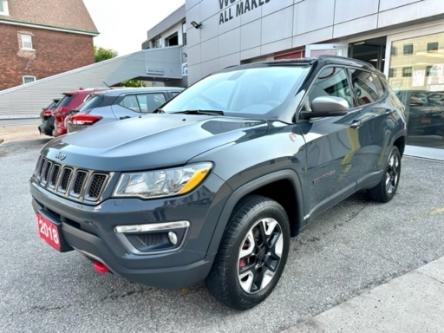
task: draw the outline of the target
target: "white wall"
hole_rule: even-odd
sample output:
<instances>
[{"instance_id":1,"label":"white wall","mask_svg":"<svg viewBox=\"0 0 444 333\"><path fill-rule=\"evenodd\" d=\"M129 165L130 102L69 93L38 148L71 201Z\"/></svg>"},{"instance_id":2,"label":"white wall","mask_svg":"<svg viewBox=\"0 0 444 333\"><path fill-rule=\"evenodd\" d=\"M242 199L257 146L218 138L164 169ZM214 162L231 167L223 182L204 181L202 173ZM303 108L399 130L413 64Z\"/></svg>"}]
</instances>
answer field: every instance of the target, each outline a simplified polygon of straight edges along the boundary
<instances>
[{"instance_id":1,"label":"white wall","mask_svg":"<svg viewBox=\"0 0 444 333\"><path fill-rule=\"evenodd\" d=\"M126 80L138 77L163 78L182 79L181 65L182 53L182 47L173 47L169 48L144 50L80 68L46 78L24 85L0 91L0 119L37 117L42 108L49 104L55 98L60 97L62 93L82 88L111 86Z\"/></svg>"},{"instance_id":2,"label":"white wall","mask_svg":"<svg viewBox=\"0 0 444 333\"><path fill-rule=\"evenodd\" d=\"M392 26L444 14L444 0L228 0L229 6L221 11L219 3L227 0L186 0L188 45L187 45L189 80L190 84L210 73L231 65L237 65L243 60L271 54L277 52L314 43L328 41ZM264 4L240 16L236 16L236 6L247 1ZM220 15L231 8L233 19L219 25ZM202 28L194 29L189 23L193 21L202 23Z\"/></svg>"}]
</instances>

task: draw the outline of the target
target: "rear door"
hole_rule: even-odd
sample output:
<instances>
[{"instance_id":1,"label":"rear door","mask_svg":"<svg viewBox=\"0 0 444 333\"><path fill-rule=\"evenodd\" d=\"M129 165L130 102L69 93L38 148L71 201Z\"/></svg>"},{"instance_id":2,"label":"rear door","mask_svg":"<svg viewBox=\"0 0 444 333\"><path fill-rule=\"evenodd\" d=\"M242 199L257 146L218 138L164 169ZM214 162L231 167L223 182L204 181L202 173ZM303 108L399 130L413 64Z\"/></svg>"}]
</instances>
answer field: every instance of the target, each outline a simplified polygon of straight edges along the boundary
<instances>
[{"instance_id":1,"label":"rear door","mask_svg":"<svg viewBox=\"0 0 444 333\"><path fill-rule=\"evenodd\" d=\"M352 121L348 130L348 134L353 143L353 154L350 158L351 168L350 172L352 177L358 182L368 182L372 186L375 180L380 180L377 173L383 168L385 161L383 148L388 146L391 136L385 134L385 131L389 131L386 120L394 110L391 110L384 98L386 92L380 79L376 73L362 69L349 68L355 99L355 116Z\"/></svg>"}]
</instances>

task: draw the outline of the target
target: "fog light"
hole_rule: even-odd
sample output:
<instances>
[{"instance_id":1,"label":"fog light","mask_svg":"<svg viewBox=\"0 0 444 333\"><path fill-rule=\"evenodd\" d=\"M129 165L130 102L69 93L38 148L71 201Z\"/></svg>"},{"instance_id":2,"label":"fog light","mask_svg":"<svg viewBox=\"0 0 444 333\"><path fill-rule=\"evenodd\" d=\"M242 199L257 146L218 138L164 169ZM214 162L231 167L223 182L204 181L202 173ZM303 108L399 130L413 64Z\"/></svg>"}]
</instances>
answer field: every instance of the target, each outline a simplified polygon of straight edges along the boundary
<instances>
[{"instance_id":1,"label":"fog light","mask_svg":"<svg viewBox=\"0 0 444 333\"><path fill-rule=\"evenodd\" d=\"M169 241L172 243L170 244L176 245L178 241L178 238L176 233L171 231L169 233L168 231L168 235Z\"/></svg>"},{"instance_id":2,"label":"fog light","mask_svg":"<svg viewBox=\"0 0 444 333\"><path fill-rule=\"evenodd\" d=\"M134 225L116 226L115 231L118 237L129 252L137 255L154 254L163 253L169 251L173 251L181 247L185 240L188 230L190 226L190 222L186 221L178 221L176 222L156 223L152 224Z\"/></svg>"}]
</instances>

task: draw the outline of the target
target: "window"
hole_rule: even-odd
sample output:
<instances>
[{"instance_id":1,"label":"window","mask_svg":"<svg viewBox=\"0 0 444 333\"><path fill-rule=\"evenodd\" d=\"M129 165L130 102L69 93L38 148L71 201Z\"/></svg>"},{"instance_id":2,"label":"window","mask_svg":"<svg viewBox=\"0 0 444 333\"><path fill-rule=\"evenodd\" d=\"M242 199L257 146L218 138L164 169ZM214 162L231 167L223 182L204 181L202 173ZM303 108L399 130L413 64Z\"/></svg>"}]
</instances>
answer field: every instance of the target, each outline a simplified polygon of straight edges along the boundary
<instances>
[{"instance_id":1,"label":"window","mask_svg":"<svg viewBox=\"0 0 444 333\"><path fill-rule=\"evenodd\" d=\"M82 112L90 110L94 108L96 108L101 107L104 101L104 96L101 94L97 95L90 95L88 99L82 104L79 111Z\"/></svg>"},{"instance_id":2,"label":"window","mask_svg":"<svg viewBox=\"0 0 444 333\"><path fill-rule=\"evenodd\" d=\"M431 43L427 43L427 52L437 52L439 48L439 43L437 42L429 42Z\"/></svg>"},{"instance_id":3,"label":"window","mask_svg":"<svg viewBox=\"0 0 444 333\"><path fill-rule=\"evenodd\" d=\"M403 47L403 54L406 55L412 55L414 53L414 49L413 44L405 44Z\"/></svg>"},{"instance_id":4,"label":"window","mask_svg":"<svg viewBox=\"0 0 444 333\"><path fill-rule=\"evenodd\" d=\"M19 33L20 49L27 50L33 50L32 34Z\"/></svg>"},{"instance_id":5,"label":"window","mask_svg":"<svg viewBox=\"0 0 444 333\"><path fill-rule=\"evenodd\" d=\"M161 93L157 93L159 94L153 94L139 95L138 94L137 99L139 103L141 112L143 112L150 113L154 111L166 102L165 96Z\"/></svg>"},{"instance_id":6,"label":"window","mask_svg":"<svg viewBox=\"0 0 444 333\"><path fill-rule=\"evenodd\" d=\"M140 112L138 101L135 95L129 95L125 97L124 97L120 104L122 106L136 112Z\"/></svg>"},{"instance_id":7,"label":"window","mask_svg":"<svg viewBox=\"0 0 444 333\"><path fill-rule=\"evenodd\" d=\"M390 68L389 71L389 77L391 78L396 77L397 72L395 68Z\"/></svg>"},{"instance_id":8,"label":"window","mask_svg":"<svg viewBox=\"0 0 444 333\"><path fill-rule=\"evenodd\" d=\"M262 119L264 114L276 111L287 101L294 96L295 92L305 79L311 67L302 65L287 67L276 66L241 69L214 74L200 81L187 89L162 108L165 112L172 113L190 110L208 110L223 111L225 115L257 117Z\"/></svg>"},{"instance_id":9,"label":"window","mask_svg":"<svg viewBox=\"0 0 444 333\"><path fill-rule=\"evenodd\" d=\"M36 81L36 77L34 76L28 75L26 75L22 77L22 80L23 84L31 83L32 82Z\"/></svg>"},{"instance_id":10,"label":"window","mask_svg":"<svg viewBox=\"0 0 444 333\"><path fill-rule=\"evenodd\" d=\"M391 41L391 46L400 48L408 44L413 45L414 54L406 56L391 56L389 61L390 67L398 69L398 77L387 78L392 88L399 93L406 107L406 113L409 117L407 143L411 145L438 148L444 148L444 109L443 105L444 85L444 66L443 62L444 42L444 33L441 26L441 32L431 33L429 29L414 31L403 35L402 39L395 39Z\"/></svg>"},{"instance_id":11,"label":"window","mask_svg":"<svg viewBox=\"0 0 444 333\"><path fill-rule=\"evenodd\" d=\"M8 1L6 0L0 0L0 15L7 15L5 16L9 15Z\"/></svg>"},{"instance_id":12,"label":"window","mask_svg":"<svg viewBox=\"0 0 444 333\"><path fill-rule=\"evenodd\" d=\"M353 104L353 98L351 90L349 85L348 78L348 74L344 68L332 67L329 67L322 69L318 77L312 86L308 95L308 99L303 107L303 111L311 111L311 104L315 98L325 96L332 96L344 98L349 104L351 107Z\"/></svg>"},{"instance_id":13,"label":"window","mask_svg":"<svg viewBox=\"0 0 444 333\"><path fill-rule=\"evenodd\" d=\"M166 47L173 46L178 46L179 44L179 37L177 32L166 38L165 39L165 43L164 43Z\"/></svg>"},{"instance_id":14,"label":"window","mask_svg":"<svg viewBox=\"0 0 444 333\"><path fill-rule=\"evenodd\" d=\"M64 107L68 105L72 100L73 99L73 95L67 95L69 94L65 95L64 96L61 100L58 105L58 107Z\"/></svg>"},{"instance_id":15,"label":"window","mask_svg":"<svg viewBox=\"0 0 444 333\"><path fill-rule=\"evenodd\" d=\"M365 71L351 69L351 75L353 88L356 96L358 105L363 105L373 103L383 97L384 93L384 88L379 78L375 74Z\"/></svg>"},{"instance_id":16,"label":"window","mask_svg":"<svg viewBox=\"0 0 444 333\"><path fill-rule=\"evenodd\" d=\"M405 77L412 77L412 67L403 67L402 70L402 76Z\"/></svg>"}]
</instances>

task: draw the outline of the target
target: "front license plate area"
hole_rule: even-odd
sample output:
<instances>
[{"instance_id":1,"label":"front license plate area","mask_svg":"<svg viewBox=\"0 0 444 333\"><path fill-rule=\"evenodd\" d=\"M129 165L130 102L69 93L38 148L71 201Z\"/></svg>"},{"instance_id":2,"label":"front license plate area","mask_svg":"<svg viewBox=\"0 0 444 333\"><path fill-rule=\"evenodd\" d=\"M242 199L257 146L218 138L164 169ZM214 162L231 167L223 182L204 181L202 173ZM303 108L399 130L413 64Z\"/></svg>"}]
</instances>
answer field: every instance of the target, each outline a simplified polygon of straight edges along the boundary
<instances>
[{"instance_id":1,"label":"front license plate area","mask_svg":"<svg viewBox=\"0 0 444 333\"><path fill-rule=\"evenodd\" d=\"M67 252L73 249L64 241L63 236L61 230L61 224L58 223L52 220L41 212L38 212L36 217L37 221L38 231L39 237L56 250L60 252Z\"/></svg>"}]
</instances>

